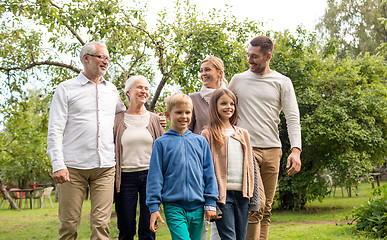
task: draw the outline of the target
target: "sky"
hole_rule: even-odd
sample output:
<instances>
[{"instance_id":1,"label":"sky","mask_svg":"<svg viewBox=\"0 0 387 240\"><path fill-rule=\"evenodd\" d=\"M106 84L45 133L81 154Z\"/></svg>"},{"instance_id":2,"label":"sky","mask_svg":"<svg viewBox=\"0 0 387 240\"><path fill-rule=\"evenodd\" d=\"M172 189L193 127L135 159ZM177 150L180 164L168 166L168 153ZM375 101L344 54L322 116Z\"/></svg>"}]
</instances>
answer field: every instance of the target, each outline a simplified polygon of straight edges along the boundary
<instances>
[{"instance_id":1,"label":"sky","mask_svg":"<svg viewBox=\"0 0 387 240\"><path fill-rule=\"evenodd\" d=\"M257 21L264 22L265 30L269 30L282 31L287 29L294 33L298 25L302 25L306 30L313 31L315 26L323 15L327 6L327 0L244 0L190 0L190 4L195 4L200 11L207 12L214 8L219 9L224 9L226 4L233 7L230 14L234 15L240 20L247 18L252 21ZM148 0L148 10L149 14L148 18L150 22L152 22L160 9L163 9L164 7L173 8L174 4L174 0Z\"/></svg>"}]
</instances>

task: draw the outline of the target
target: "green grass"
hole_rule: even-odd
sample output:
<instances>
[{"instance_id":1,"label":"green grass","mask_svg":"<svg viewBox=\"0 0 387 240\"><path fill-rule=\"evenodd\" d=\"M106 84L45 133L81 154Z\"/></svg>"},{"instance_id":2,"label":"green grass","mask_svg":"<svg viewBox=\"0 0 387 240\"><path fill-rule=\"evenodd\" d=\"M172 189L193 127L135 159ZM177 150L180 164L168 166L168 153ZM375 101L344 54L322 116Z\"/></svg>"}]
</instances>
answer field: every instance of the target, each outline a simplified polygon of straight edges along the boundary
<instances>
[{"instance_id":1,"label":"green grass","mask_svg":"<svg viewBox=\"0 0 387 240\"><path fill-rule=\"evenodd\" d=\"M353 208L361 205L371 197L371 183L365 182L359 186L357 197L353 192L353 197L349 198L346 194L342 198L340 188L337 189L335 197L327 197L321 202L317 201L307 204L307 209L300 211L285 211L273 210L269 239L356 239L371 239L366 237L354 236L351 230L351 226L345 223L350 217L350 213ZM3 206L0 210L0 240L19 239L30 239L49 240L57 238L57 233L59 224L58 215L58 203L54 202L54 208L47 207L43 209L25 209L18 211L8 209L8 203L3 204ZM82 218L78 233L78 240L90 239L89 221L90 207L90 201L85 201L82 213ZM158 239L165 240L171 239L168 228L166 224L160 224L161 226L156 236ZM112 239L117 239L118 235L118 231L116 225L116 218L113 210L110 228ZM387 180L383 180L381 184L387 184Z\"/></svg>"},{"instance_id":2,"label":"green grass","mask_svg":"<svg viewBox=\"0 0 387 240\"><path fill-rule=\"evenodd\" d=\"M48 240L57 239L59 223L58 214L58 203L53 200L54 208L50 206L43 209L23 209L19 211L8 209L8 203L4 204L0 211L0 240L21 239L25 240L30 239ZM78 240L85 240L90 239L90 227L89 223L90 217L90 201L85 201L82 210L82 216L80 225L78 229ZM116 218L115 211L113 210L110 227L111 239L118 239L117 219ZM158 224L161 225L157 234L158 239L171 239L167 224ZM55 199L53 195L51 199Z\"/></svg>"}]
</instances>

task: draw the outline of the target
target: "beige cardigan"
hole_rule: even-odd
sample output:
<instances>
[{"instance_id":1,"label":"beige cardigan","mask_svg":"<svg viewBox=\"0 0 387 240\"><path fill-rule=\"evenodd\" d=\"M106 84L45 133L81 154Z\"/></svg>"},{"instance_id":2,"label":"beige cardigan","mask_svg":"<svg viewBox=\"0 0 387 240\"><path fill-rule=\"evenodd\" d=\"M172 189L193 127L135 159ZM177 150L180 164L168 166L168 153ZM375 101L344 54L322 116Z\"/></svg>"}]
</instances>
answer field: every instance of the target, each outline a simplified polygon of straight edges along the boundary
<instances>
[{"instance_id":1,"label":"beige cardigan","mask_svg":"<svg viewBox=\"0 0 387 240\"><path fill-rule=\"evenodd\" d=\"M250 138L247 130L238 126L234 126L235 131L230 137L235 139L241 143L244 156L243 170L243 174L242 193L243 197L250 199L250 211L258 211L260 206L259 195L258 174L253 157L252 150L250 143ZM227 172L228 160L227 156L228 146L226 135L224 138L224 145L220 147L214 143L214 142L210 137L208 130L204 129L201 134L201 135L205 137L209 143L211 150L214 164L214 168L218 184L219 192L219 198L218 202L225 204L226 200L227 188Z\"/></svg>"},{"instance_id":2,"label":"beige cardigan","mask_svg":"<svg viewBox=\"0 0 387 240\"><path fill-rule=\"evenodd\" d=\"M122 155L122 147L121 140L123 132L127 129L124 123L124 115L125 111L120 113L116 114L115 118L113 131L114 133L115 152L116 164L116 173L115 178L116 192L120 192L121 177ZM153 142L159 137L165 133L164 128L160 124L159 116L157 114L150 112L150 117L148 126L146 128L150 133L153 139Z\"/></svg>"}]
</instances>

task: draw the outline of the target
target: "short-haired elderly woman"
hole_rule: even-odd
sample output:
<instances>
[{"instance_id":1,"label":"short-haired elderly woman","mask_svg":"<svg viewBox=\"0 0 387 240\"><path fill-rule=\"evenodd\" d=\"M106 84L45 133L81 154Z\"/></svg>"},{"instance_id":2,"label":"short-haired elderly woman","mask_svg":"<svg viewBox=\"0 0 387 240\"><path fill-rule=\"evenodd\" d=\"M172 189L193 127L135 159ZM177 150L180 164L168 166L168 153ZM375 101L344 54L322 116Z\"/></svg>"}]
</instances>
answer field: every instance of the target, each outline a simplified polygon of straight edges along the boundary
<instances>
[{"instance_id":1,"label":"short-haired elderly woman","mask_svg":"<svg viewBox=\"0 0 387 240\"><path fill-rule=\"evenodd\" d=\"M114 126L114 133L116 161L115 203L115 207L117 215L117 224L119 231L119 239L133 239L136 234L136 213L138 198L139 195L140 213L138 228L138 239L155 239L155 234L149 229L150 213L148 208L145 203L146 199L146 186L148 170L153 144L156 139L164 134L164 129L160 124L160 119L157 114L147 111L144 105L147 101L149 97L149 89L150 85L147 79L142 75L130 77L125 84L125 92L126 96L129 101L129 108L124 112L116 114Z\"/></svg>"}]
</instances>

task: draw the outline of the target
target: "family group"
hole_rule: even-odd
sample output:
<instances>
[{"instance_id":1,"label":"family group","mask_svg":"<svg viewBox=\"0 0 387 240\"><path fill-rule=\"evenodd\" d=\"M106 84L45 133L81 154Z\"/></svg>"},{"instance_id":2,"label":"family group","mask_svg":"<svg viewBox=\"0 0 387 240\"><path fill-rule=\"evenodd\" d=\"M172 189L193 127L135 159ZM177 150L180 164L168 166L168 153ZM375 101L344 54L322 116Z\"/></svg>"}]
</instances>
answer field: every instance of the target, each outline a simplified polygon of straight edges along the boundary
<instances>
[{"instance_id":1,"label":"family group","mask_svg":"<svg viewBox=\"0 0 387 240\"><path fill-rule=\"evenodd\" d=\"M269 68L274 46L271 39L265 36L258 36L251 40L247 49L247 59L250 69L233 77L229 83L225 78L225 69L222 59L213 56L205 58L200 64L200 75L203 85L200 91L189 95L180 92L172 94L165 100L166 108L165 116L169 121L172 128L165 132L166 120L157 114L147 110L146 106L150 93L150 84L144 76L139 75L128 78L123 89L129 103L126 107L115 86L103 78L111 61L106 45L99 42L91 42L84 45L79 53L84 69L77 77L60 83L53 96L48 122L47 153L52 162L54 182L58 183L60 221L58 239L77 239L77 230L80 222L82 206L86 190L90 189L91 210L90 217L91 239L110 239L109 224L114 202L120 239L133 239L138 232L138 239L156 239L159 223L165 223L159 211L163 211L172 239L194 240L207 239L209 231L211 240L224 239L236 240L255 239L268 239L271 211L277 183L282 153L278 127L281 110L285 115L291 148L287 162L288 174L293 175L301 170L301 133L299 113L293 85L289 78Z\"/></svg>"}]
</instances>

